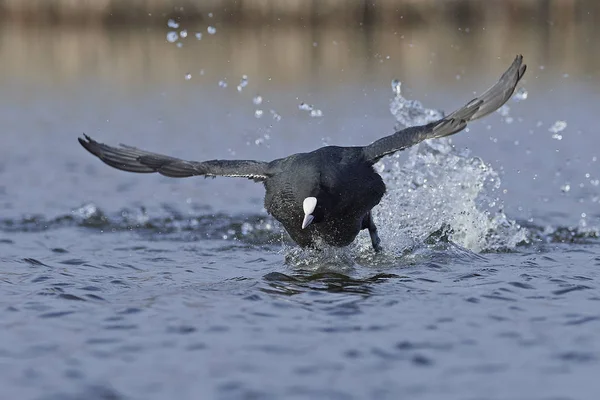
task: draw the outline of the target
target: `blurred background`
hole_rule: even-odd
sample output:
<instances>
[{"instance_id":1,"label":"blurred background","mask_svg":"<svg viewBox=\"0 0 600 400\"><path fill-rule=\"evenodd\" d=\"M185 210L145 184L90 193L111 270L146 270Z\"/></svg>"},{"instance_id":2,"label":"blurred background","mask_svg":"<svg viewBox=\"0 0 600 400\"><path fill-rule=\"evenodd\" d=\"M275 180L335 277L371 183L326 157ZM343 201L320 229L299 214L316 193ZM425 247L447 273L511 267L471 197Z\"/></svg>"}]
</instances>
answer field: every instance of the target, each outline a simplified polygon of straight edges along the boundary
<instances>
[{"instance_id":1,"label":"blurred background","mask_svg":"<svg viewBox=\"0 0 600 400\"><path fill-rule=\"evenodd\" d=\"M399 73L418 71L429 78L444 79L456 75L445 66L467 56L469 62L485 66L493 65L497 56L517 43L521 52L545 65L551 65L579 73L597 72L600 62L596 40L600 24L600 2L593 0L380 0L374 1L310 0L128 0L5 0L0 2L0 79L36 79L46 83L72 81L87 75L125 81L130 85L151 79L181 79L170 72L195 64L206 66L207 51L228 55L211 61L213 69L206 69L206 73L243 73L285 77L286 83L293 85L340 73L340 66L347 66L356 76L375 75L387 66ZM167 22L171 18L194 37L196 31L208 36L207 27L212 25L218 33L201 49L196 42L193 51L174 53L172 47L164 45L168 29ZM440 62L429 63L433 52ZM393 56L394 63L387 62L385 56Z\"/></svg>"}]
</instances>

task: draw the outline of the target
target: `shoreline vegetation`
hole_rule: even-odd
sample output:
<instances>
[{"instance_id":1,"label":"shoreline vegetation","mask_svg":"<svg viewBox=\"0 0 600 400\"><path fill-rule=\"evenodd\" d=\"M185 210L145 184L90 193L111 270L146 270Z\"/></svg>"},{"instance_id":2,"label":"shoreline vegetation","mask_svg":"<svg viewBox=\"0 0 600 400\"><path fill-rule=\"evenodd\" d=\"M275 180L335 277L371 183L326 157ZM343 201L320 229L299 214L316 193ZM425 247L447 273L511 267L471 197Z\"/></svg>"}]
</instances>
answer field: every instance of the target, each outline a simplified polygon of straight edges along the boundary
<instances>
[{"instance_id":1,"label":"shoreline vegetation","mask_svg":"<svg viewBox=\"0 0 600 400\"><path fill-rule=\"evenodd\" d=\"M343 2L352 6L340 13L334 11L343 4L335 0L225 0L183 1L184 12L173 12L175 0L37 0L0 0L0 82L20 82L59 85L85 77L117 82L127 87L144 86L151 82L183 82L189 72L192 77L188 84L219 81L229 76L230 82L247 73L254 80L269 78L270 84L297 86L310 83L335 84L342 70L346 79L366 80L370 76L404 79L409 75L412 81L421 76L424 82L451 82L471 70L489 70L490 74L501 73L505 63L497 61L501 56L510 61L517 52L526 54L532 72L529 78L551 79L544 66L556 67L558 76L580 75L591 81L599 79L600 53L595 50L600 32L600 1L592 0L484 0L479 1L431 0L376 1L374 12L365 17L365 1ZM301 10L302 15L311 15L317 2L322 5L317 18L299 17L301 3L314 7ZM178 28L168 26L167 21L172 18L177 22ZM290 7L284 12L277 11L276 7ZM174 35L177 39L172 43L168 35ZM142 20L140 14L153 14ZM463 67L448 69L447 64Z\"/></svg>"},{"instance_id":2,"label":"shoreline vegetation","mask_svg":"<svg viewBox=\"0 0 600 400\"><path fill-rule=\"evenodd\" d=\"M452 20L461 25L503 22L509 24L534 19L547 21L551 26L581 23L600 22L600 2L595 0L381 0L374 1L319 0L95 0L0 0L0 23L7 22L20 25L114 25L127 24L147 26L154 25L164 25L168 18L191 23L212 20L219 22L249 25L260 24L333 25L343 26L354 22L365 26L374 25L392 26L397 25L434 24L441 20Z\"/></svg>"}]
</instances>

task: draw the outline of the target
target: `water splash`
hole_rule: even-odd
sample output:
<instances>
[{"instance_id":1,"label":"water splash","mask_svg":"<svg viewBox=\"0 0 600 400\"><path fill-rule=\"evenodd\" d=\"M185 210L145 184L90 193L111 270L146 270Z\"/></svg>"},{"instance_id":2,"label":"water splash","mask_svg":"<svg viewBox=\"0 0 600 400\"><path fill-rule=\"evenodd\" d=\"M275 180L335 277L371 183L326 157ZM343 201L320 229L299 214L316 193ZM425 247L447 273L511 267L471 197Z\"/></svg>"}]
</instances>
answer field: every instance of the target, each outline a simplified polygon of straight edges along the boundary
<instances>
[{"instance_id":1,"label":"water splash","mask_svg":"<svg viewBox=\"0 0 600 400\"><path fill-rule=\"evenodd\" d=\"M272 116L272 119L276 121L281 121L282 118L283 117L274 110L272 109L269 111Z\"/></svg>"},{"instance_id":2,"label":"water splash","mask_svg":"<svg viewBox=\"0 0 600 400\"><path fill-rule=\"evenodd\" d=\"M422 245L433 233L439 232L449 240L471 251L497 251L514 249L519 243L527 241L527 231L515 222L507 218L503 211L503 205L498 196L501 182L497 173L480 158L471 156L468 150L457 151L448 139L437 139L426 141L409 149L407 158L402 152L385 158L375 166L383 177L388 189L380 205L374 210L383 244L387 244L387 250L399 252ZM395 96L390 103L390 110L400 125L405 126L423 125L443 117L443 112L425 108L420 102L403 98L400 89L400 82L394 81L392 88Z\"/></svg>"},{"instance_id":3,"label":"water splash","mask_svg":"<svg viewBox=\"0 0 600 400\"><path fill-rule=\"evenodd\" d=\"M168 27L171 28L178 29L180 25L176 21L172 19L168 19L167 24Z\"/></svg>"},{"instance_id":4,"label":"water splash","mask_svg":"<svg viewBox=\"0 0 600 400\"><path fill-rule=\"evenodd\" d=\"M401 82L397 80L392 80L392 90L395 96L390 103L390 111L400 125L396 125L397 130L398 128L419 125L423 125L436 120L443 118L444 115L442 111L425 108L419 101L405 99L401 94Z\"/></svg>"},{"instance_id":5,"label":"water splash","mask_svg":"<svg viewBox=\"0 0 600 400\"><path fill-rule=\"evenodd\" d=\"M312 105L303 102L297 107L301 110L304 111L308 111L310 116L314 118L316 117L320 117L324 116L322 110L316 108Z\"/></svg>"},{"instance_id":6,"label":"water splash","mask_svg":"<svg viewBox=\"0 0 600 400\"><path fill-rule=\"evenodd\" d=\"M171 31L169 32L168 32L166 36L166 40L170 43L173 43L177 41L179 37L178 36L177 32Z\"/></svg>"},{"instance_id":7,"label":"water splash","mask_svg":"<svg viewBox=\"0 0 600 400\"><path fill-rule=\"evenodd\" d=\"M247 75L243 75L237 87L237 91L240 92L248 85L248 77Z\"/></svg>"},{"instance_id":8,"label":"water splash","mask_svg":"<svg viewBox=\"0 0 600 400\"><path fill-rule=\"evenodd\" d=\"M553 133L552 138L558 140L562 140L563 136L559 133L563 131L567 127L567 123L568 122L559 120L554 123L548 130L549 132Z\"/></svg>"},{"instance_id":9,"label":"water splash","mask_svg":"<svg viewBox=\"0 0 600 400\"><path fill-rule=\"evenodd\" d=\"M526 87L520 87L515 93L513 97L513 100L516 102L520 102L526 100L528 97L528 91L524 88Z\"/></svg>"}]
</instances>

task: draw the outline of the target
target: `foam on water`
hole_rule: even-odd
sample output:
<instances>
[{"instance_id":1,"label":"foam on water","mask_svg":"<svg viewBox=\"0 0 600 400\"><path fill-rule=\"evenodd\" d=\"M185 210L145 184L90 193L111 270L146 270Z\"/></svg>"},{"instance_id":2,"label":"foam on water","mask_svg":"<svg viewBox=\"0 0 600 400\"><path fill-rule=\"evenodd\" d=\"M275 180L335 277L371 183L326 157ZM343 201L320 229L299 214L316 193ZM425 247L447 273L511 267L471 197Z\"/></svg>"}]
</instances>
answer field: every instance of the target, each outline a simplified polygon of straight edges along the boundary
<instances>
[{"instance_id":1,"label":"foam on water","mask_svg":"<svg viewBox=\"0 0 600 400\"><path fill-rule=\"evenodd\" d=\"M452 146L450 139L445 138L426 141L408 150L408 154L398 153L385 158L376 165L376 169L382 175L387 186L387 192L379 206L373 210L385 251L400 252L420 245L435 232L439 231L451 241L469 250L477 252L509 250L528 240L527 231L514 221L508 219L502 210L503 206L498 196L501 182L497 173L481 159L473 156L466 150L458 150ZM420 102L402 98L399 81L392 84L395 97L391 101L390 110L400 125L405 127L425 124L443 117L442 112L425 108ZM369 240L363 236L360 241Z\"/></svg>"}]
</instances>

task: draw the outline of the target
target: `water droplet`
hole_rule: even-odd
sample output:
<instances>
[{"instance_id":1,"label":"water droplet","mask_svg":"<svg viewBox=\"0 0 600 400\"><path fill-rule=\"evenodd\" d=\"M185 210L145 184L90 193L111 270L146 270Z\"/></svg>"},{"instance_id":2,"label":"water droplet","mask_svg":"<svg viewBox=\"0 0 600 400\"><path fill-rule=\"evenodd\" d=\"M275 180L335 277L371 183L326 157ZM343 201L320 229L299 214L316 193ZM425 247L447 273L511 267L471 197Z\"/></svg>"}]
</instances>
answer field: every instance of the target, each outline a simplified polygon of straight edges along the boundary
<instances>
[{"instance_id":1,"label":"water droplet","mask_svg":"<svg viewBox=\"0 0 600 400\"><path fill-rule=\"evenodd\" d=\"M314 109L310 111L310 116L313 117L322 117L323 115L322 111L319 109Z\"/></svg>"},{"instance_id":2,"label":"water droplet","mask_svg":"<svg viewBox=\"0 0 600 400\"><path fill-rule=\"evenodd\" d=\"M189 73L185 75L185 80L190 80L192 77L193 76Z\"/></svg>"},{"instance_id":3,"label":"water droplet","mask_svg":"<svg viewBox=\"0 0 600 400\"><path fill-rule=\"evenodd\" d=\"M508 116L510 112L510 108L509 106L505 104L496 111L500 114L500 115L504 117Z\"/></svg>"},{"instance_id":4,"label":"water droplet","mask_svg":"<svg viewBox=\"0 0 600 400\"><path fill-rule=\"evenodd\" d=\"M181 30L179 34L181 38L186 38L188 34L187 31L188 30Z\"/></svg>"},{"instance_id":5,"label":"water droplet","mask_svg":"<svg viewBox=\"0 0 600 400\"><path fill-rule=\"evenodd\" d=\"M253 98L253 102L255 105L259 105L261 104L263 100L261 96L259 95L258 95Z\"/></svg>"},{"instance_id":6,"label":"water droplet","mask_svg":"<svg viewBox=\"0 0 600 400\"><path fill-rule=\"evenodd\" d=\"M177 32L171 31L169 32L168 32L166 36L166 40L171 43L172 43L178 40L178 36Z\"/></svg>"},{"instance_id":7,"label":"water droplet","mask_svg":"<svg viewBox=\"0 0 600 400\"><path fill-rule=\"evenodd\" d=\"M179 42L175 44L177 45L176 46L179 48L181 48L183 45L183 43Z\"/></svg>"},{"instance_id":8,"label":"water droplet","mask_svg":"<svg viewBox=\"0 0 600 400\"><path fill-rule=\"evenodd\" d=\"M521 101L526 100L528 97L528 91L523 87L522 87L514 94L513 99L518 102Z\"/></svg>"},{"instance_id":9,"label":"water droplet","mask_svg":"<svg viewBox=\"0 0 600 400\"><path fill-rule=\"evenodd\" d=\"M211 12L209 12L208 15L209 18L212 18L213 17L213 13Z\"/></svg>"},{"instance_id":10,"label":"water droplet","mask_svg":"<svg viewBox=\"0 0 600 400\"><path fill-rule=\"evenodd\" d=\"M211 35L214 35L216 32L216 28L212 26L208 26L207 28L207 32Z\"/></svg>"},{"instance_id":11,"label":"water droplet","mask_svg":"<svg viewBox=\"0 0 600 400\"><path fill-rule=\"evenodd\" d=\"M278 114L275 110L271 109L270 112L272 116L273 120L278 121L280 121L282 119L281 115Z\"/></svg>"},{"instance_id":12,"label":"water droplet","mask_svg":"<svg viewBox=\"0 0 600 400\"><path fill-rule=\"evenodd\" d=\"M303 102L299 105L299 109L305 111L309 111L313 110L313 106L307 104Z\"/></svg>"},{"instance_id":13,"label":"water droplet","mask_svg":"<svg viewBox=\"0 0 600 400\"><path fill-rule=\"evenodd\" d=\"M563 191L565 193L569 192L571 188L569 184L565 184L560 187L561 191Z\"/></svg>"},{"instance_id":14,"label":"water droplet","mask_svg":"<svg viewBox=\"0 0 600 400\"><path fill-rule=\"evenodd\" d=\"M167 26L170 28L176 29L179 28L180 25L175 20L171 19L170 18L167 22Z\"/></svg>"},{"instance_id":15,"label":"water droplet","mask_svg":"<svg viewBox=\"0 0 600 400\"><path fill-rule=\"evenodd\" d=\"M241 231L242 235L246 236L254 230L254 228L250 223L246 222L244 222L241 227Z\"/></svg>"},{"instance_id":16,"label":"water droplet","mask_svg":"<svg viewBox=\"0 0 600 400\"><path fill-rule=\"evenodd\" d=\"M201 40L202 38L202 34L201 32L197 32L196 34L195 32L195 36L197 40Z\"/></svg>"},{"instance_id":17,"label":"water droplet","mask_svg":"<svg viewBox=\"0 0 600 400\"><path fill-rule=\"evenodd\" d=\"M248 82L248 79L247 75L243 75L241 80L240 81L239 85L237 87L238 92L242 92L243 88L247 86Z\"/></svg>"},{"instance_id":18,"label":"water droplet","mask_svg":"<svg viewBox=\"0 0 600 400\"><path fill-rule=\"evenodd\" d=\"M219 87L226 88L228 86L226 81L224 80L220 80L218 83Z\"/></svg>"},{"instance_id":19,"label":"water droplet","mask_svg":"<svg viewBox=\"0 0 600 400\"><path fill-rule=\"evenodd\" d=\"M261 118L263 115L263 110L259 109L256 109L254 114L256 118Z\"/></svg>"},{"instance_id":20,"label":"water droplet","mask_svg":"<svg viewBox=\"0 0 600 400\"><path fill-rule=\"evenodd\" d=\"M564 130L567 126L567 125L566 121L557 120L549 129L549 132L556 134Z\"/></svg>"},{"instance_id":21,"label":"water droplet","mask_svg":"<svg viewBox=\"0 0 600 400\"><path fill-rule=\"evenodd\" d=\"M393 81L392 79L391 86L393 91L396 96L399 96L401 93L401 83L398 79L394 79Z\"/></svg>"}]
</instances>

